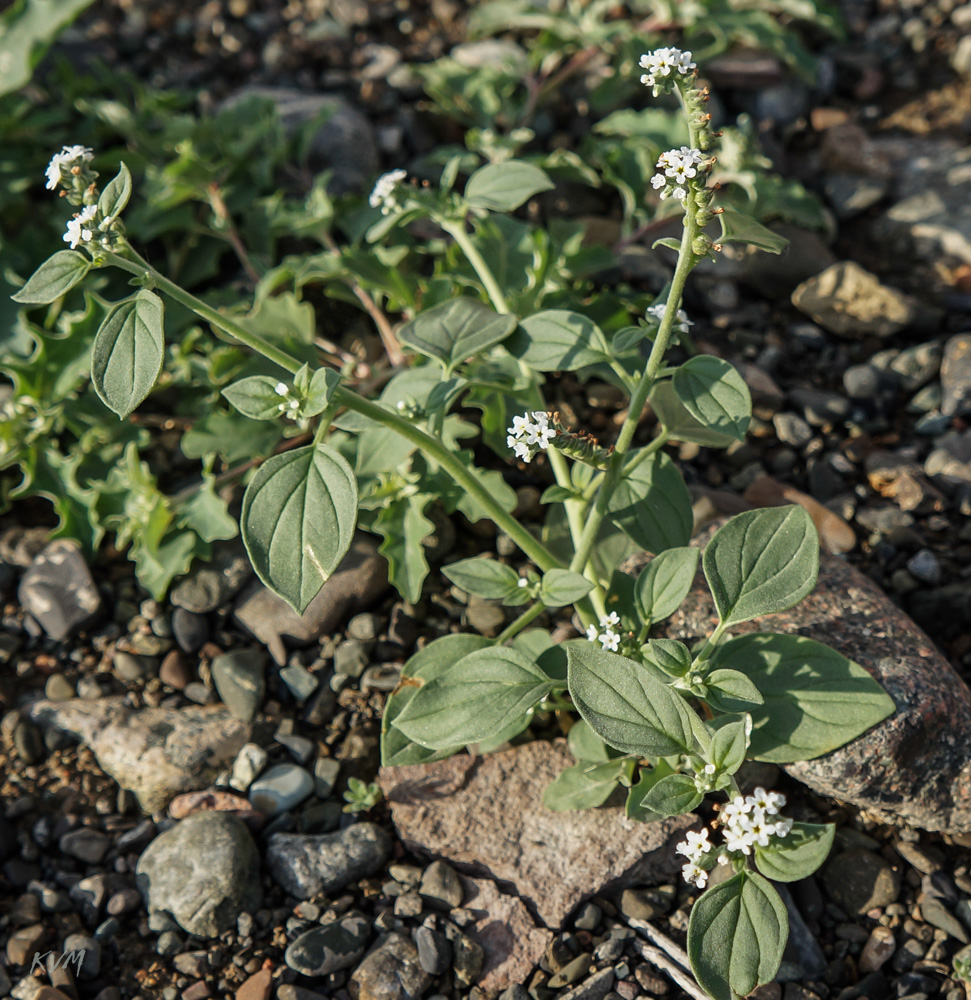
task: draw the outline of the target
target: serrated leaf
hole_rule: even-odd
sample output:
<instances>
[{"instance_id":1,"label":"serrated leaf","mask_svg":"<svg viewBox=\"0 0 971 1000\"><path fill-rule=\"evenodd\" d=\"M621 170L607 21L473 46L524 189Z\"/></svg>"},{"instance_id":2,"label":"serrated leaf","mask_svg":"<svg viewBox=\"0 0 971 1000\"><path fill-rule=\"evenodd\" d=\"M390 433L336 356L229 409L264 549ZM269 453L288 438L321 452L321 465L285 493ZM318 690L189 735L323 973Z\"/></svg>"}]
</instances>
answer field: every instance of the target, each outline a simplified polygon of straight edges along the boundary
<instances>
[{"instance_id":1,"label":"serrated leaf","mask_svg":"<svg viewBox=\"0 0 971 1000\"><path fill-rule=\"evenodd\" d=\"M601 329L588 317L570 310L554 309L539 312L523 320L504 346L512 353L538 371L573 371L583 367L605 361L608 354L608 347Z\"/></svg>"},{"instance_id":2,"label":"serrated leaf","mask_svg":"<svg viewBox=\"0 0 971 1000\"><path fill-rule=\"evenodd\" d=\"M593 583L584 576L567 570L554 568L546 572L542 577L539 595L540 600L548 607L562 607L572 604L586 596L593 588Z\"/></svg>"},{"instance_id":3,"label":"serrated leaf","mask_svg":"<svg viewBox=\"0 0 971 1000\"><path fill-rule=\"evenodd\" d=\"M55 253L42 264L37 269L20 289L10 297L20 304L35 305L49 304L59 298L82 281L91 267L91 261L81 253L71 250L62 250Z\"/></svg>"},{"instance_id":4,"label":"serrated leaf","mask_svg":"<svg viewBox=\"0 0 971 1000\"><path fill-rule=\"evenodd\" d=\"M152 292L143 289L131 298L117 304L110 311L96 334L92 349L92 383L98 395L106 405L122 419L127 418L150 393L161 371L164 358L163 311L162 300Z\"/></svg>"},{"instance_id":5,"label":"serrated leaf","mask_svg":"<svg viewBox=\"0 0 971 1000\"><path fill-rule=\"evenodd\" d=\"M672 774L659 780L649 789L641 802L644 808L663 817L681 815L695 808L703 800L703 795L698 791L693 777L682 774Z\"/></svg>"},{"instance_id":6,"label":"serrated leaf","mask_svg":"<svg viewBox=\"0 0 971 1000\"><path fill-rule=\"evenodd\" d=\"M803 636L761 633L741 636L718 646L712 658L714 666L741 670L751 679L764 699L764 705L750 709L754 724L750 752L756 759L779 763L811 760L841 747L893 713L894 702L864 668L826 645Z\"/></svg>"},{"instance_id":7,"label":"serrated leaf","mask_svg":"<svg viewBox=\"0 0 971 1000\"><path fill-rule=\"evenodd\" d=\"M795 605L814 589L818 575L819 561L818 536L809 514L801 506L782 506L744 512L735 516L716 532L704 550L703 567L722 624L732 625L763 615L783 611Z\"/></svg>"},{"instance_id":8,"label":"serrated leaf","mask_svg":"<svg viewBox=\"0 0 971 1000\"><path fill-rule=\"evenodd\" d=\"M727 208L718 216L721 226L721 234L718 243L741 243L751 245L764 251L779 254L788 246L789 240L774 232L747 215Z\"/></svg>"},{"instance_id":9,"label":"serrated leaf","mask_svg":"<svg viewBox=\"0 0 971 1000\"><path fill-rule=\"evenodd\" d=\"M686 546L690 540L693 526L691 500L680 472L671 459L665 454L659 452L641 462L620 482L610 498L608 508L611 521L646 552L660 553L667 549Z\"/></svg>"},{"instance_id":10,"label":"serrated leaf","mask_svg":"<svg viewBox=\"0 0 971 1000\"><path fill-rule=\"evenodd\" d=\"M755 862L760 872L768 878L778 882L792 882L808 877L820 867L829 855L834 840L835 824L813 824L795 822L785 837L773 836L768 846L754 845Z\"/></svg>"},{"instance_id":11,"label":"serrated leaf","mask_svg":"<svg viewBox=\"0 0 971 1000\"><path fill-rule=\"evenodd\" d=\"M673 375L672 386L688 413L707 429L739 441L744 441L751 417L751 397L747 386L738 371L724 360L709 355L696 355L680 366Z\"/></svg>"},{"instance_id":12,"label":"serrated leaf","mask_svg":"<svg viewBox=\"0 0 971 1000\"><path fill-rule=\"evenodd\" d=\"M490 163L480 168L471 175L466 185L464 197L472 206L497 211L513 211L534 195L542 191L550 190L555 186L544 171L534 165L514 160L509 160L502 163Z\"/></svg>"},{"instance_id":13,"label":"serrated leaf","mask_svg":"<svg viewBox=\"0 0 971 1000\"><path fill-rule=\"evenodd\" d=\"M764 878L750 871L743 871L728 880L704 892L691 909L688 931L688 952L691 968L699 984L715 1000L736 1000L749 994L758 986L771 981L778 970L788 934L788 919L785 906L778 894Z\"/></svg>"},{"instance_id":14,"label":"serrated leaf","mask_svg":"<svg viewBox=\"0 0 971 1000\"><path fill-rule=\"evenodd\" d=\"M511 567L488 558L468 558L441 568L444 576L461 589L470 594L490 599L503 599L514 593L518 588L519 576Z\"/></svg>"},{"instance_id":15,"label":"serrated leaf","mask_svg":"<svg viewBox=\"0 0 971 1000\"><path fill-rule=\"evenodd\" d=\"M549 693L554 686L546 674L521 652L509 647L493 647L468 654L450 669L418 690L395 721L395 725L412 740L433 749L482 741L498 733Z\"/></svg>"},{"instance_id":16,"label":"serrated leaf","mask_svg":"<svg viewBox=\"0 0 971 1000\"><path fill-rule=\"evenodd\" d=\"M501 314L475 299L461 296L422 312L399 329L398 337L401 342L419 353L437 360L448 369L470 357L478 355L506 339L516 327L517 320L515 316Z\"/></svg>"},{"instance_id":17,"label":"serrated leaf","mask_svg":"<svg viewBox=\"0 0 971 1000\"><path fill-rule=\"evenodd\" d=\"M273 456L261 465L243 497L241 520L243 540L255 571L264 584L281 597L299 614L303 612L346 554L353 540L358 504L357 484L352 470L344 458L325 444L316 444Z\"/></svg>"},{"instance_id":18,"label":"serrated leaf","mask_svg":"<svg viewBox=\"0 0 971 1000\"><path fill-rule=\"evenodd\" d=\"M670 440L696 443L706 447L725 448L735 440L731 435L719 433L696 420L683 405L670 381L664 381L656 384L651 393L650 400L652 408L662 426L668 433Z\"/></svg>"},{"instance_id":19,"label":"serrated leaf","mask_svg":"<svg viewBox=\"0 0 971 1000\"><path fill-rule=\"evenodd\" d=\"M121 161L118 174L104 187L99 199L98 206L99 213L104 217L106 222L115 220L125 208L130 198L132 190L132 180L131 175L125 163Z\"/></svg>"},{"instance_id":20,"label":"serrated leaf","mask_svg":"<svg viewBox=\"0 0 971 1000\"><path fill-rule=\"evenodd\" d=\"M678 609L693 584L701 552L697 548L685 546L665 550L654 557L650 563L638 576L635 586L635 599L642 622L654 624L667 618Z\"/></svg>"},{"instance_id":21,"label":"serrated leaf","mask_svg":"<svg viewBox=\"0 0 971 1000\"><path fill-rule=\"evenodd\" d=\"M569 690L579 713L607 744L627 753L657 756L667 756L688 752L694 745L689 710L679 696L637 663L624 657L595 648L592 643L570 642L567 648Z\"/></svg>"}]
</instances>

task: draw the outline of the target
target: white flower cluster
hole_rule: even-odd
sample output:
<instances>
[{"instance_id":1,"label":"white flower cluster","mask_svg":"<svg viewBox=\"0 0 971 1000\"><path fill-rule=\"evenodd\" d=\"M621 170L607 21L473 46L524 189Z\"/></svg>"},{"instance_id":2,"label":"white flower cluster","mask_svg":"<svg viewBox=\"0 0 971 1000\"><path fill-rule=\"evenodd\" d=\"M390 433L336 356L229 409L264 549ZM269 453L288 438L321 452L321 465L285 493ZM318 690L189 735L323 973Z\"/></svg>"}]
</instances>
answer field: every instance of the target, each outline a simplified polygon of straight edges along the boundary
<instances>
[{"instance_id":1,"label":"white flower cluster","mask_svg":"<svg viewBox=\"0 0 971 1000\"><path fill-rule=\"evenodd\" d=\"M670 150L661 154L656 165L658 172L652 178L651 183L653 188L661 191L660 195L661 201L672 196L683 203L687 199L687 185L689 180L697 175L698 168L704 160L704 155L699 149L683 146L678 150Z\"/></svg>"},{"instance_id":2,"label":"white flower cluster","mask_svg":"<svg viewBox=\"0 0 971 1000\"><path fill-rule=\"evenodd\" d=\"M549 426L549 414L541 410L514 417L511 426L507 428L507 446L513 449L517 457L528 464L536 453L535 449L546 450L550 442L556 437L557 431Z\"/></svg>"},{"instance_id":3,"label":"white flower cluster","mask_svg":"<svg viewBox=\"0 0 971 1000\"><path fill-rule=\"evenodd\" d=\"M397 186L408 175L404 169L396 169L382 175L377 181L369 198L370 207L380 207L382 215L388 215L397 210L399 205L394 193Z\"/></svg>"},{"instance_id":4,"label":"white flower cluster","mask_svg":"<svg viewBox=\"0 0 971 1000\"><path fill-rule=\"evenodd\" d=\"M278 410L282 413L287 414L292 416L300 409L301 401L298 397L291 393L291 389L284 382L279 382L275 387L274 392L283 398L283 401L278 404Z\"/></svg>"},{"instance_id":5,"label":"white flower cluster","mask_svg":"<svg viewBox=\"0 0 971 1000\"><path fill-rule=\"evenodd\" d=\"M694 323L688 317L684 309L679 308L677 311L674 327L676 333L684 334L688 333L688 328ZM654 318L659 325L662 323L666 312L666 303L660 303L648 307L646 311L647 315Z\"/></svg>"},{"instance_id":6,"label":"white flower cluster","mask_svg":"<svg viewBox=\"0 0 971 1000\"><path fill-rule=\"evenodd\" d=\"M720 820L725 839L722 852L717 859L720 864L728 863L731 853L750 854L753 846L768 846L772 836L784 838L789 834L794 821L780 815L779 811L787 801L783 794L757 787L751 795L736 797L721 809ZM709 873L699 863L714 847L708 840L708 829L699 833L689 832L675 850L686 857L688 862L681 870L685 881L704 889Z\"/></svg>"},{"instance_id":7,"label":"white flower cluster","mask_svg":"<svg viewBox=\"0 0 971 1000\"><path fill-rule=\"evenodd\" d=\"M613 626L620 625L620 618L616 611L600 617L600 628L605 630L601 633L595 625L589 625L586 631L586 636L591 642L600 641L605 651L618 651L621 634L613 631Z\"/></svg>"},{"instance_id":8,"label":"white flower cluster","mask_svg":"<svg viewBox=\"0 0 971 1000\"><path fill-rule=\"evenodd\" d=\"M63 146L61 152L53 156L46 170L47 183L45 187L49 190L55 190L59 183L63 183L70 175L72 167L82 165L93 159L93 149L79 145Z\"/></svg>"},{"instance_id":9,"label":"white flower cluster","mask_svg":"<svg viewBox=\"0 0 971 1000\"><path fill-rule=\"evenodd\" d=\"M640 67L646 71L640 78L642 84L653 88L666 79L673 79L672 74L686 76L694 72L696 65L691 59L692 53L674 48L662 48L641 56L639 63Z\"/></svg>"},{"instance_id":10,"label":"white flower cluster","mask_svg":"<svg viewBox=\"0 0 971 1000\"><path fill-rule=\"evenodd\" d=\"M67 223L67 230L62 239L70 244L71 249L75 248L82 242L89 242L95 237L95 230L88 226L97 215L97 206L91 205L85 207Z\"/></svg>"}]
</instances>

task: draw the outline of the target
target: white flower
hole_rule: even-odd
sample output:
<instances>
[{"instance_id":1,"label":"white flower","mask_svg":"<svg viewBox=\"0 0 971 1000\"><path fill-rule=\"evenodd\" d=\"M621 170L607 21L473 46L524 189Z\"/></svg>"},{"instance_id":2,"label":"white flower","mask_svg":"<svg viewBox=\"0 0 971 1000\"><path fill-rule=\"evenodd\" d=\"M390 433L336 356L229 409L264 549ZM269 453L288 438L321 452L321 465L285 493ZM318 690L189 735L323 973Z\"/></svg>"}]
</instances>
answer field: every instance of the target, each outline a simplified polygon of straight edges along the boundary
<instances>
[{"instance_id":1,"label":"white flower","mask_svg":"<svg viewBox=\"0 0 971 1000\"><path fill-rule=\"evenodd\" d=\"M288 386L284 383L278 382L274 390L276 394L284 397L288 395L289 391Z\"/></svg>"},{"instance_id":2,"label":"white flower","mask_svg":"<svg viewBox=\"0 0 971 1000\"><path fill-rule=\"evenodd\" d=\"M692 862L690 862L682 867L682 875L685 881L689 884L694 884L700 888L704 889L708 879L708 872Z\"/></svg>"},{"instance_id":3,"label":"white flower","mask_svg":"<svg viewBox=\"0 0 971 1000\"><path fill-rule=\"evenodd\" d=\"M778 813L780 808L786 804L786 798L782 793L770 792L760 786L755 788L752 795L746 797L746 803L755 810L763 814L774 815Z\"/></svg>"},{"instance_id":4,"label":"white flower","mask_svg":"<svg viewBox=\"0 0 971 1000\"><path fill-rule=\"evenodd\" d=\"M713 775L716 771L716 766L712 763L707 763L704 768L704 773L708 775Z\"/></svg>"},{"instance_id":5,"label":"white flower","mask_svg":"<svg viewBox=\"0 0 971 1000\"><path fill-rule=\"evenodd\" d=\"M521 416L513 417L512 425L507 428L507 446L513 449L517 457L528 463L534 455L534 448L546 450L549 444L557 435L556 429L549 426L549 414L542 411L535 411Z\"/></svg>"},{"instance_id":6,"label":"white flower","mask_svg":"<svg viewBox=\"0 0 971 1000\"><path fill-rule=\"evenodd\" d=\"M662 48L641 56L639 63L640 67L647 71L639 78L644 85L653 87L657 85L660 80L671 77L672 74L687 75L696 69L696 64L691 61L691 52L680 50L676 48Z\"/></svg>"},{"instance_id":7,"label":"white flower","mask_svg":"<svg viewBox=\"0 0 971 1000\"><path fill-rule=\"evenodd\" d=\"M97 213L97 206L87 206L74 218L67 222L67 231L63 237L64 241L69 243L72 249L76 248L81 242L87 242L93 239L94 231L86 225L93 220Z\"/></svg>"},{"instance_id":8,"label":"white flower","mask_svg":"<svg viewBox=\"0 0 971 1000\"><path fill-rule=\"evenodd\" d=\"M524 577L520 577L517 582L517 586L522 589L528 587L529 583L528 579Z\"/></svg>"},{"instance_id":9,"label":"white flower","mask_svg":"<svg viewBox=\"0 0 971 1000\"><path fill-rule=\"evenodd\" d=\"M69 170L79 159L86 163L93 158L93 152L90 148L79 145L71 146L63 146L61 152L53 156L45 172L47 180L46 186L47 190L54 190L62 180L62 169Z\"/></svg>"},{"instance_id":10,"label":"white flower","mask_svg":"<svg viewBox=\"0 0 971 1000\"><path fill-rule=\"evenodd\" d=\"M586 631L586 635L589 641L593 642L598 640L599 634L596 626L592 624L587 627Z\"/></svg>"},{"instance_id":11,"label":"white flower","mask_svg":"<svg viewBox=\"0 0 971 1000\"><path fill-rule=\"evenodd\" d=\"M604 651L617 651L619 647L619 641L621 637L619 634L609 629L599 636L599 640L602 645Z\"/></svg>"},{"instance_id":12,"label":"white flower","mask_svg":"<svg viewBox=\"0 0 971 1000\"><path fill-rule=\"evenodd\" d=\"M692 861L696 861L703 855L708 853L714 846L708 841L709 832L707 828L698 831L687 831L685 840L676 846L676 852L685 855Z\"/></svg>"},{"instance_id":13,"label":"white flower","mask_svg":"<svg viewBox=\"0 0 971 1000\"><path fill-rule=\"evenodd\" d=\"M790 833L793 823L792 819L784 817L780 817L772 824L774 836L785 837Z\"/></svg>"},{"instance_id":14,"label":"white flower","mask_svg":"<svg viewBox=\"0 0 971 1000\"><path fill-rule=\"evenodd\" d=\"M620 618L618 612L613 611L608 614L600 616L600 623L602 627L618 625L620 624Z\"/></svg>"},{"instance_id":15,"label":"white flower","mask_svg":"<svg viewBox=\"0 0 971 1000\"><path fill-rule=\"evenodd\" d=\"M681 333L687 333L689 327L694 323L689 319L685 310L678 308L676 315L676 320L674 326L676 332ZM646 314L653 317L657 321L658 325L663 321L666 311L666 303L658 303L651 306L646 310Z\"/></svg>"},{"instance_id":16,"label":"white flower","mask_svg":"<svg viewBox=\"0 0 971 1000\"><path fill-rule=\"evenodd\" d=\"M394 196L395 187L408 175L404 169L396 169L382 175L377 181L369 198L370 207L380 207L382 214L387 215L399 208L397 200Z\"/></svg>"}]
</instances>

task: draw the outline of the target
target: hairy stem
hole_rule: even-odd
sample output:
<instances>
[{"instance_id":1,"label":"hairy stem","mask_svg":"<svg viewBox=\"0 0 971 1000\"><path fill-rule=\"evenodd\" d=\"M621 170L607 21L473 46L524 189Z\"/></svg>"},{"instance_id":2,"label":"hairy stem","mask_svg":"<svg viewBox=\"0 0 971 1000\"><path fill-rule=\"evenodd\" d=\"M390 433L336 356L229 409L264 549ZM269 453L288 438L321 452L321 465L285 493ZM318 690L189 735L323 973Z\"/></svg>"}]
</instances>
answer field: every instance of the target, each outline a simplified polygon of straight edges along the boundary
<instances>
[{"instance_id":1,"label":"hairy stem","mask_svg":"<svg viewBox=\"0 0 971 1000\"><path fill-rule=\"evenodd\" d=\"M495 640L496 645L501 645L512 638L523 630L544 612L545 607L541 602L537 602L521 614L498 635Z\"/></svg>"}]
</instances>

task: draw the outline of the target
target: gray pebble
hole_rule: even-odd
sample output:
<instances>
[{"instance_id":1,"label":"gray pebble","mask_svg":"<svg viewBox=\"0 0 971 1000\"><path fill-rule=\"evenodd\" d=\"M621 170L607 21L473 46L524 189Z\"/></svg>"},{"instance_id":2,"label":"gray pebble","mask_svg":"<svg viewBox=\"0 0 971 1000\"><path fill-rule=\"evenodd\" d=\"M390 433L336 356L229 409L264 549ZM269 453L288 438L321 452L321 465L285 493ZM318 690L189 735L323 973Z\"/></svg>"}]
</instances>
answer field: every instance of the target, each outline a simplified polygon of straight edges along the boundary
<instances>
[{"instance_id":1,"label":"gray pebble","mask_svg":"<svg viewBox=\"0 0 971 1000\"><path fill-rule=\"evenodd\" d=\"M300 664L291 664L280 669L280 676L298 704L303 704L316 690L319 682L317 677Z\"/></svg>"},{"instance_id":2,"label":"gray pebble","mask_svg":"<svg viewBox=\"0 0 971 1000\"><path fill-rule=\"evenodd\" d=\"M354 678L360 677L369 663L369 655L363 643L354 639L348 639L337 646L334 658L334 667L336 674Z\"/></svg>"},{"instance_id":3,"label":"gray pebble","mask_svg":"<svg viewBox=\"0 0 971 1000\"><path fill-rule=\"evenodd\" d=\"M63 952L83 952L83 959L78 974L79 979L84 980L93 979L99 974L101 967L102 948L100 942L90 935L83 933L75 933L67 936L63 942Z\"/></svg>"},{"instance_id":4,"label":"gray pebble","mask_svg":"<svg viewBox=\"0 0 971 1000\"><path fill-rule=\"evenodd\" d=\"M249 797L255 809L271 817L279 815L293 808L309 796L314 791L314 781L306 770L293 764L281 764L273 767L264 773L250 786Z\"/></svg>"},{"instance_id":5,"label":"gray pebble","mask_svg":"<svg viewBox=\"0 0 971 1000\"><path fill-rule=\"evenodd\" d=\"M220 697L234 717L245 723L252 722L262 702L265 690L265 677L266 657L262 650L240 649L216 657L211 664L212 680Z\"/></svg>"},{"instance_id":6,"label":"gray pebble","mask_svg":"<svg viewBox=\"0 0 971 1000\"><path fill-rule=\"evenodd\" d=\"M464 891L459 877L455 870L444 861L438 860L429 865L423 874L419 888L420 895L425 904L434 909L448 911L460 906L464 898Z\"/></svg>"},{"instance_id":7,"label":"gray pebble","mask_svg":"<svg viewBox=\"0 0 971 1000\"><path fill-rule=\"evenodd\" d=\"M167 930L160 935L156 945L156 952L164 957L170 957L179 953L184 945L184 941L180 935L176 932L171 930Z\"/></svg>"},{"instance_id":8,"label":"gray pebble","mask_svg":"<svg viewBox=\"0 0 971 1000\"><path fill-rule=\"evenodd\" d=\"M172 614L171 623L173 636L181 649L186 653L191 655L197 652L209 638L209 626L205 615L194 613L183 608L176 607Z\"/></svg>"},{"instance_id":9,"label":"gray pebble","mask_svg":"<svg viewBox=\"0 0 971 1000\"><path fill-rule=\"evenodd\" d=\"M306 976L321 976L347 968L352 965L363 955L370 932L369 920L359 911L352 911L339 918L310 929L296 938L286 950L285 961L288 967Z\"/></svg>"},{"instance_id":10,"label":"gray pebble","mask_svg":"<svg viewBox=\"0 0 971 1000\"><path fill-rule=\"evenodd\" d=\"M275 737L276 741L286 748L299 765L307 764L315 752L315 745L309 738L294 734L287 734L276 732Z\"/></svg>"},{"instance_id":11,"label":"gray pebble","mask_svg":"<svg viewBox=\"0 0 971 1000\"><path fill-rule=\"evenodd\" d=\"M315 762L314 771L315 793L319 799L327 799L333 792L340 773L340 762L334 758L321 757Z\"/></svg>"},{"instance_id":12,"label":"gray pebble","mask_svg":"<svg viewBox=\"0 0 971 1000\"><path fill-rule=\"evenodd\" d=\"M360 684L361 690L366 692L373 690L384 692L392 692L398 685L401 678L401 670L400 666L388 664L377 664L369 667L363 673Z\"/></svg>"},{"instance_id":13,"label":"gray pebble","mask_svg":"<svg viewBox=\"0 0 971 1000\"><path fill-rule=\"evenodd\" d=\"M418 958L421 968L427 973L434 976L442 975L447 971L452 959L452 946L445 935L430 928L422 926L415 931L414 940L418 950Z\"/></svg>"},{"instance_id":14,"label":"gray pebble","mask_svg":"<svg viewBox=\"0 0 971 1000\"><path fill-rule=\"evenodd\" d=\"M62 852L80 860L95 864L103 859L111 844L110 838L102 832L87 827L83 827L64 834L59 840L59 847Z\"/></svg>"}]
</instances>

